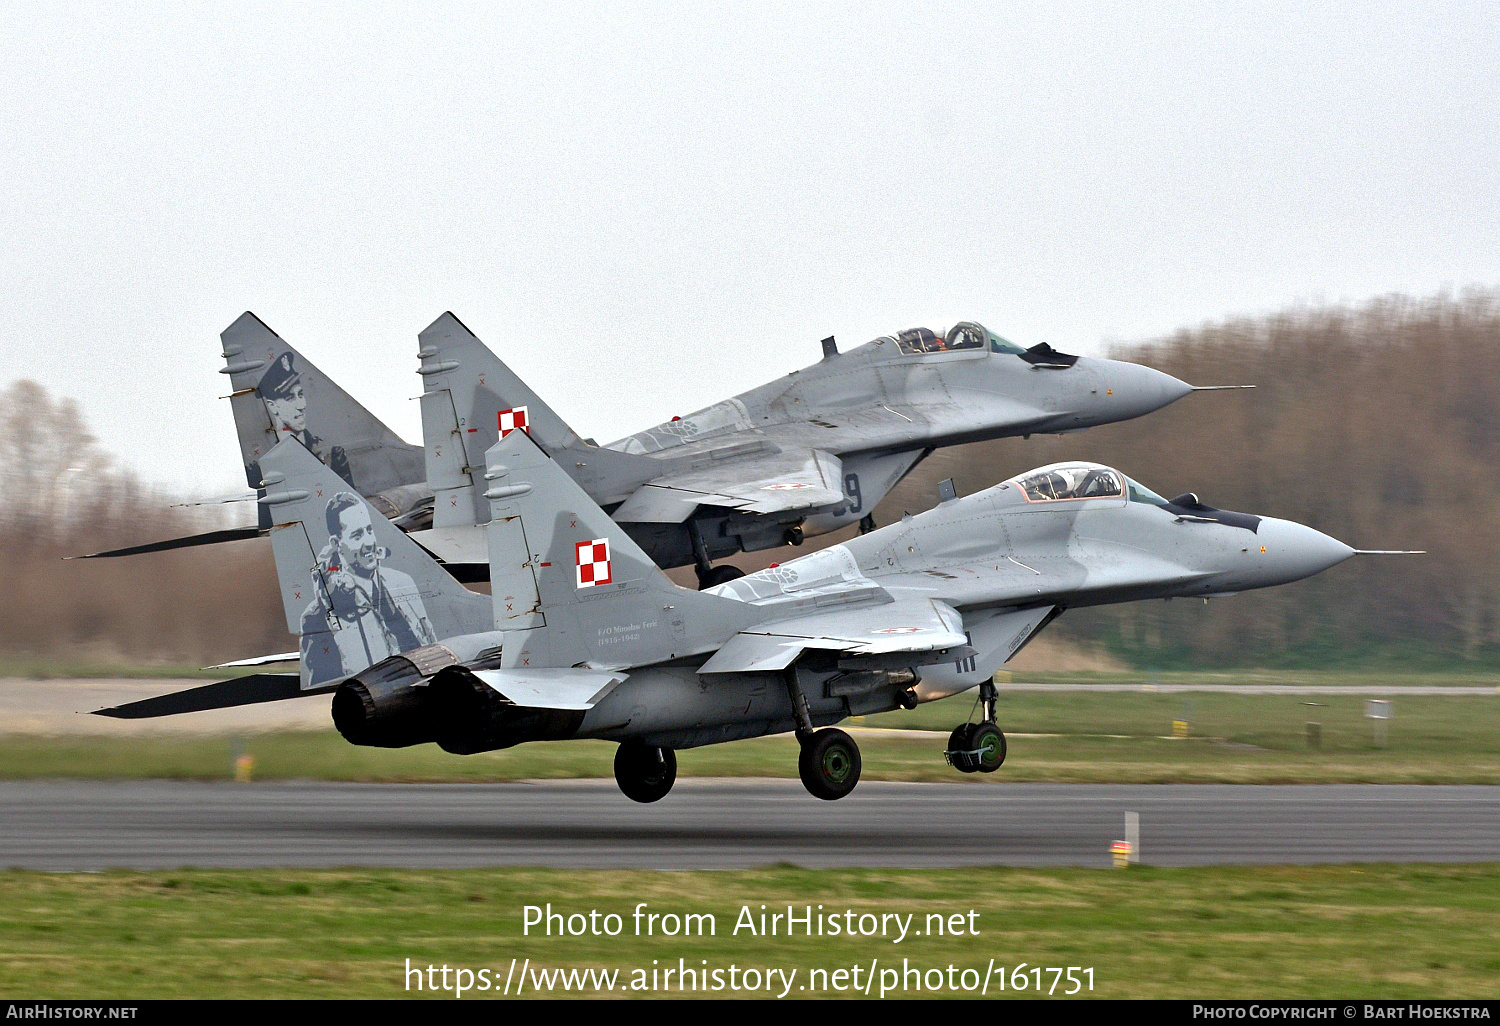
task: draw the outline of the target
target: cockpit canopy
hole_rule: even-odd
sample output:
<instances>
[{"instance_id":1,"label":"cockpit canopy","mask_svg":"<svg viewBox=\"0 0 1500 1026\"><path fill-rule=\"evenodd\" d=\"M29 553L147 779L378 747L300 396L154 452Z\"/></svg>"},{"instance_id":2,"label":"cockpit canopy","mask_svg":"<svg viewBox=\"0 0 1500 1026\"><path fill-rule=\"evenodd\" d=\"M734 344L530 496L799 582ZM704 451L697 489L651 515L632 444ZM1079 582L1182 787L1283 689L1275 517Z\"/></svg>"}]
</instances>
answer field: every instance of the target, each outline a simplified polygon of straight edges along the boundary
<instances>
[{"instance_id":1,"label":"cockpit canopy","mask_svg":"<svg viewBox=\"0 0 1500 1026\"><path fill-rule=\"evenodd\" d=\"M1017 355L1027 352L1022 348L996 335L975 322L960 322L941 336L927 328L919 327L903 331L893 339L904 355L918 355L963 350L982 350L987 349L991 352Z\"/></svg>"},{"instance_id":2,"label":"cockpit canopy","mask_svg":"<svg viewBox=\"0 0 1500 1026\"><path fill-rule=\"evenodd\" d=\"M1037 469L1008 481L1028 503L1047 503L1072 500L1127 497L1131 501L1167 506L1167 500L1115 470L1098 464L1080 463L1060 463Z\"/></svg>"}]
</instances>

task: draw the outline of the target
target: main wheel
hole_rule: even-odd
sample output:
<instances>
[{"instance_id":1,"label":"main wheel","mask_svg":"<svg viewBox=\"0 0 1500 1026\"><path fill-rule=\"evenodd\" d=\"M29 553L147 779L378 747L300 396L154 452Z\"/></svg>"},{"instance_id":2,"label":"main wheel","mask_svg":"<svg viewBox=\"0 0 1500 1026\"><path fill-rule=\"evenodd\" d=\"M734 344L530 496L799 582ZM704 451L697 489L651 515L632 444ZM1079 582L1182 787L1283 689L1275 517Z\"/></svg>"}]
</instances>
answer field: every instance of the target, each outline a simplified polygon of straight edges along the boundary
<instances>
[{"instance_id":1,"label":"main wheel","mask_svg":"<svg viewBox=\"0 0 1500 1026\"><path fill-rule=\"evenodd\" d=\"M968 753L972 747L969 743L969 733L973 725L966 723L956 727L950 735L947 750L945 754L950 764L961 772L970 773L978 771L979 767L977 759Z\"/></svg>"},{"instance_id":2,"label":"main wheel","mask_svg":"<svg viewBox=\"0 0 1500 1026\"><path fill-rule=\"evenodd\" d=\"M813 796L825 800L836 800L850 793L859 781L862 765L859 749L853 739L843 731L831 727L816 732L803 743L799 759L799 775L806 788Z\"/></svg>"},{"instance_id":3,"label":"main wheel","mask_svg":"<svg viewBox=\"0 0 1500 1026\"><path fill-rule=\"evenodd\" d=\"M669 793L675 781L677 766L674 750L649 746L637 741L627 741L618 747L614 763L614 771L618 786L627 797L639 803L651 803L659 800Z\"/></svg>"},{"instance_id":4,"label":"main wheel","mask_svg":"<svg viewBox=\"0 0 1500 1026\"><path fill-rule=\"evenodd\" d=\"M994 723L985 721L974 725L969 728L966 746L970 751L977 751L977 771L986 773L993 772L1003 764L1007 751L1007 743L1004 735Z\"/></svg>"},{"instance_id":5,"label":"main wheel","mask_svg":"<svg viewBox=\"0 0 1500 1026\"><path fill-rule=\"evenodd\" d=\"M745 576L745 571L730 565L715 566L705 574L699 574L700 585L698 590L705 590Z\"/></svg>"}]
</instances>

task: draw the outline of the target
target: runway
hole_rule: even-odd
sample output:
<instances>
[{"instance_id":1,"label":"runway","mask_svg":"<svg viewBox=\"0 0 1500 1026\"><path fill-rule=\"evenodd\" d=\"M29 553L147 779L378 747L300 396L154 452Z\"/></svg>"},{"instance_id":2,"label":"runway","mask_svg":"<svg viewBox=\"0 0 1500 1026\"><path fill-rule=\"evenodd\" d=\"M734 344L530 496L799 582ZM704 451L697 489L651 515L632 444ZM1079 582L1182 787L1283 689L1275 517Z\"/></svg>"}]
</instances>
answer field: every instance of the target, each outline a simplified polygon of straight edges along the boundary
<instances>
[{"instance_id":1,"label":"runway","mask_svg":"<svg viewBox=\"0 0 1500 1026\"><path fill-rule=\"evenodd\" d=\"M1161 866L1408 861L1475 862L1500 860L1500 786L1301 786L862 783L851 796L833 804L812 799L795 780L687 778L662 802L642 807L621 796L612 781L590 780L479 784L395 784L25 781L0 783L0 866L52 871L197 867L385 867L432 868L536 865L573 868L724 869L791 863L806 867L1107 866L1111 841L1123 837L1125 812L1140 814L1142 862Z\"/></svg>"}]
</instances>

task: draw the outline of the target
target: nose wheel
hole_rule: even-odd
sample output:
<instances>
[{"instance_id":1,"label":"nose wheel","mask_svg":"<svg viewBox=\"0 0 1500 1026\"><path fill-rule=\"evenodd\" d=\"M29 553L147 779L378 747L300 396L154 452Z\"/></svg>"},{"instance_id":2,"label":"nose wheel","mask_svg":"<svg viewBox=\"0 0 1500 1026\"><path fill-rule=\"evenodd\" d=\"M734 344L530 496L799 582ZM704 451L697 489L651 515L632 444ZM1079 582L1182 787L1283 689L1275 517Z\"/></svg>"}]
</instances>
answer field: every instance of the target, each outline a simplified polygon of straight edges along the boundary
<instances>
[{"instance_id":1,"label":"nose wheel","mask_svg":"<svg viewBox=\"0 0 1500 1026\"><path fill-rule=\"evenodd\" d=\"M995 702L997 695L993 682L986 682L980 686L979 702L983 710L982 722L960 724L950 735L945 759L962 773L993 772L1003 764L1007 753L1007 743L1005 737L996 724Z\"/></svg>"},{"instance_id":2,"label":"nose wheel","mask_svg":"<svg viewBox=\"0 0 1500 1026\"><path fill-rule=\"evenodd\" d=\"M950 736L948 749L945 753L948 762L962 773L993 772L1003 764L1007 751L1006 737L993 722L985 721L980 723L960 725Z\"/></svg>"},{"instance_id":3,"label":"nose wheel","mask_svg":"<svg viewBox=\"0 0 1500 1026\"><path fill-rule=\"evenodd\" d=\"M614 763L614 770L617 783L623 793L632 800L641 803L652 803L666 796L675 782L677 767L675 752L671 749L653 747L637 741L626 741L618 747Z\"/></svg>"}]
</instances>

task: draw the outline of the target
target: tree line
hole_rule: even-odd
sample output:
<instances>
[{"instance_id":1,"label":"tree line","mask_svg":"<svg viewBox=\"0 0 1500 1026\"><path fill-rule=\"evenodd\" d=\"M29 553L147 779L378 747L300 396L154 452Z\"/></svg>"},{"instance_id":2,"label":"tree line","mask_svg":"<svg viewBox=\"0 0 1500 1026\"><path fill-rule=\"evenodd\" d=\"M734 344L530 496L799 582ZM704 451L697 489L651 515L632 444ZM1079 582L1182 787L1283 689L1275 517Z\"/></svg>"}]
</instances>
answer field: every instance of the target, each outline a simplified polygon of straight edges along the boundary
<instances>
[{"instance_id":1,"label":"tree line","mask_svg":"<svg viewBox=\"0 0 1500 1026\"><path fill-rule=\"evenodd\" d=\"M1111 356L1148 365L1195 384L1255 384L1254 390L1198 393L1144 418L1070 435L1001 440L940 451L920 465L876 512L882 524L935 503L937 482L951 476L965 494L1046 463L1080 458L1112 465L1165 497L1191 491L1212 506L1299 521L1361 549L1427 549L1423 556L1357 557L1308 581L1224 599L1141 603L1069 612L1048 630L1101 645L1142 667L1352 664L1395 659L1422 666L1500 664L1500 465L1500 292L1474 290L1425 298L1384 297L1359 306L1312 306L1185 329L1163 339L1117 347ZM8 609L0 621L0 654L212 662L292 648L274 582L268 543L257 541L110 560L62 561L62 556L227 527L223 510L172 508L171 499L118 469L90 435L75 404L22 380L0 392L0 570ZM740 560L750 568L789 555L772 551Z\"/></svg>"},{"instance_id":2,"label":"tree line","mask_svg":"<svg viewBox=\"0 0 1500 1026\"><path fill-rule=\"evenodd\" d=\"M1360 549L1423 549L1422 556L1360 556L1307 581L1219 600L1139 603L1067 613L1051 630L1098 642L1142 666L1311 665L1398 659L1414 664L1500 663L1500 586L1495 567L1500 538L1500 292L1477 290L1420 299L1390 295L1359 306L1305 307L1180 330L1166 339L1117 347L1110 356L1151 366L1193 384L1255 384L1253 390L1195 393L1148 417L1070 435L1002 440L936 453L891 498L914 509L930 506L937 481L952 476L965 493L1045 463L1079 458L1112 465L1165 497L1191 491L1212 506L1302 522Z\"/></svg>"}]
</instances>

